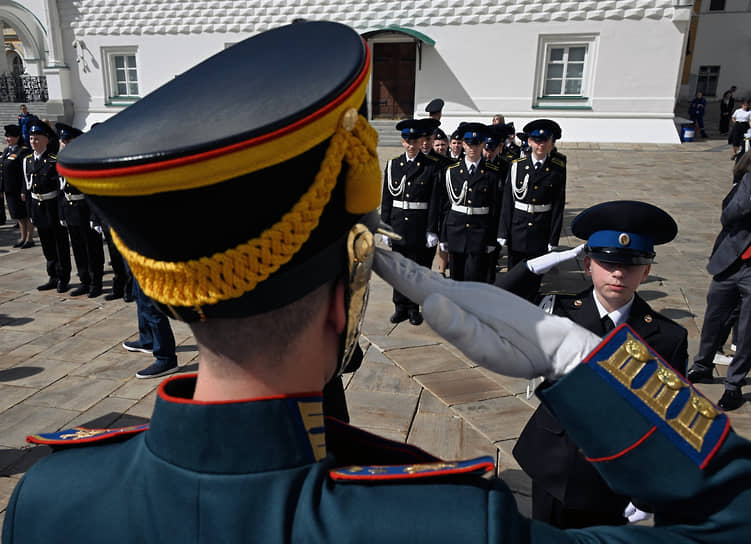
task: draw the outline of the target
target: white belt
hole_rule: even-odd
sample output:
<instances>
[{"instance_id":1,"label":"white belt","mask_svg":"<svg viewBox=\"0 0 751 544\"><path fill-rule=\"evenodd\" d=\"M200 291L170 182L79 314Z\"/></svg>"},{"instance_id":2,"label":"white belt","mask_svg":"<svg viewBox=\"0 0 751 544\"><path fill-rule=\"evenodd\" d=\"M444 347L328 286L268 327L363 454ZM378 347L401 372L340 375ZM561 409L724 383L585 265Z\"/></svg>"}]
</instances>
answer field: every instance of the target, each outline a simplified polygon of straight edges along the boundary
<instances>
[{"instance_id":1,"label":"white belt","mask_svg":"<svg viewBox=\"0 0 751 544\"><path fill-rule=\"evenodd\" d=\"M430 204L426 202L412 202L400 200L394 200L392 203L393 207L402 209L411 210L427 210Z\"/></svg>"},{"instance_id":2,"label":"white belt","mask_svg":"<svg viewBox=\"0 0 751 544\"><path fill-rule=\"evenodd\" d=\"M55 198L59 195L57 190L49 192L40 194L36 193L31 193L32 198L36 200L43 201L50 200Z\"/></svg>"},{"instance_id":3,"label":"white belt","mask_svg":"<svg viewBox=\"0 0 751 544\"><path fill-rule=\"evenodd\" d=\"M70 194L66 192L63 193L67 201L77 201L84 200L85 196L82 194Z\"/></svg>"},{"instance_id":4,"label":"white belt","mask_svg":"<svg viewBox=\"0 0 751 544\"><path fill-rule=\"evenodd\" d=\"M528 204L517 201L514 202L514 208L529 213L534 213L547 212L552 209L552 204L548 204L538 205Z\"/></svg>"},{"instance_id":5,"label":"white belt","mask_svg":"<svg viewBox=\"0 0 751 544\"><path fill-rule=\"evenodd\" d=\"M490 211L490 207L470 207L452 204L451 209L453 211L467 215L487 215Z\"/></svg>"}]
</instances>

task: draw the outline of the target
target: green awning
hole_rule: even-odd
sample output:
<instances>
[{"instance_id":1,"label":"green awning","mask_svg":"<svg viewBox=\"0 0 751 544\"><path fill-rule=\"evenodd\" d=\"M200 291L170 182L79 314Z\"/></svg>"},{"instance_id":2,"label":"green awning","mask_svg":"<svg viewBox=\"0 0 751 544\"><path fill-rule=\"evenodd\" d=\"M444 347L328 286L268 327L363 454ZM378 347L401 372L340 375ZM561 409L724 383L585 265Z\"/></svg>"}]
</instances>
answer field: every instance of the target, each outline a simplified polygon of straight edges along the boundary
<instances>
[{"instance_id":1,"label":"green awning","mask_svg":"<svg viewBox=\"0 0 751 544\"><path fill-rule=\"evenodd\" d=\"M435 41L423 33L412 28L399 26L400 25L392 24L387 26L367 31L368 32L363 33L363 37L367 38L382 32L394 32L408 35L426 44L431 46L435 45Z\"/></svg>"}]
</instances>

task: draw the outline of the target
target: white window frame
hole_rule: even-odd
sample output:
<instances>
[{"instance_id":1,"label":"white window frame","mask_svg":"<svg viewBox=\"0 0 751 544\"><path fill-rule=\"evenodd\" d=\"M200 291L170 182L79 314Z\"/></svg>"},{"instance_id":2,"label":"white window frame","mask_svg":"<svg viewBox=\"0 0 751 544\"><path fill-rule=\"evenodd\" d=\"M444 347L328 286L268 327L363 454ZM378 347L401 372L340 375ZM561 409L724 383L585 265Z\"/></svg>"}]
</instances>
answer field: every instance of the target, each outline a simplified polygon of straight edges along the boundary
<instances>
[{"instance_id":1,"label":"white window frame","mask_svg":"<svg viewBox=\"0 0 751 544\"><path fill-rule=\"evenodd\" d=\"M104 80L105 98L105 104L114 106L131 104L141 98L142 87L138 57L138 50L137 46L118 46L114 47L102 47L102 59ZM134 56L136 60L136 82L139 93L135 95L121 95L117 92L116 57L126 57L128 56Z\"/></svg>"},{"instance_id":2,"label":"white window frame","mask_svg":"<svg viewBox=\"0 0 751 544\"><path fill-rule=\"evenodd\" d=\"M534 90L533 108L544 109L591 109L599 41L599 34L595 33L587 34L555 34L539 35ZM584 46L585 52L581 91L578 95L548 95L544 94L552 49L567 49ZM565 89L565 78L562 82L562 90Z\"/></svg>"}]
</instances>

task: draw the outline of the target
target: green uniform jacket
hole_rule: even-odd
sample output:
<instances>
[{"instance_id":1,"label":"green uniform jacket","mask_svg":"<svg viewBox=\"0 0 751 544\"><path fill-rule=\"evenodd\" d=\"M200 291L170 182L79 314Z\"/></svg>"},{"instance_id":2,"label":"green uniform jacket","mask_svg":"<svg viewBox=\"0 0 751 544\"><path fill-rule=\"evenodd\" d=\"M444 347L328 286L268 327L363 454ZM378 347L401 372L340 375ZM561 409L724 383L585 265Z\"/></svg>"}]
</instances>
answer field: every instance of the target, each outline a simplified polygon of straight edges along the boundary
<instances>
[{"instance_id":1,"label":"green uniform jacket","mask_svg":"<svg viewBox=\"0 0 751 544\"><path fill-rule=\"evenodd\" d=\"M4 543L76 542L186 542L197 543L244 542L452 542L525 542L710 543L745 542L751 533L751 444L731 432L728 418L655 356L626 325L619 327L572 372L539 395L616 491L655 505L655 526L601 527L564 531L521 517L510 489L499 479L484 479L476 474L492 465L488 457L466 462L441 463L419 450L378 438L335 421L327 422L324 432L319 396L305 395L212 404L191 401L195 378L177 377L162 383L149 429L124 441L66 449L40 460L18 484L8 506L3 531ZM79 429L79 442L98 439Z\"/></svg>"}]
</instances>

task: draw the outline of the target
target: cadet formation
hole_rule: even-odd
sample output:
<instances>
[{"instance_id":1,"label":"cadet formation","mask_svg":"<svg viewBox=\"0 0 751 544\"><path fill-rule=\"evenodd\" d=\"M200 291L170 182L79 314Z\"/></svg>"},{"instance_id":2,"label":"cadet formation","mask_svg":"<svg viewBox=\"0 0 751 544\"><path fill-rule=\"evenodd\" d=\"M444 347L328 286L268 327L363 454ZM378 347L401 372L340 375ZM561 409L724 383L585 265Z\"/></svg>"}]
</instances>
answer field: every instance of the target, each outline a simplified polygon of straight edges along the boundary
<instances>
[{"instance_id":1,"label":"cadet formation","mask_svg":"<svg viewBox=\"0 0 751 544\"><path fill-rule=\"evenodd\" d=\"M404 152L379 169L376 134L364 116L370 54L358 32L338 23L300 22L256 35L192 68L85 135L67 125L58 126L60 157L47 147L55 135L47 124L30 121L28 150L13 125L5 128L9 147L3 154L3 191L19 195L8 208L20 225L26 213L39 234L50 280L39 289L68 291L71 244L80 283L75 296L102 294L102 238L91 233L107 232L144 298L169 318L188 322L199 348L199 371L169 378L160 385L151 424L121 429L78 429L29 437L32 442L51 445L57 451L36 463L19 482L8 504L2 536L4 543L55 541L168 542L408 542L677 542L720 543L746 540L751 531L751 443L735 435L725 411L734 409L750 359L738 356L718 408L691 385L712 375L707 358L716 351L723 333L710 327L689 373L686 330L653 310L638 293L659 247L675 238L678 226L668 212L640 200L606 201L580 212L571 228L583 244L573 249L558 248L565 202L566 159L554 146L564 133L556 121L540 119L527 123L519 134L498 115L490 125L466 121L449 133L440 128L443 99L430 102L426 117L397 123ZM359 362L358 339L372 271L393 286L394 322L426 323L480 365L507 376L536 380L540 405L525 428L513 453L533 480L533 520L520 515L508 485L490 476L495 459L443 460L411 446L386 440L346 424L346 412L327 408L327 390L341 390L340 374ZM750 158L735 165L740 177L723 204L723 227L709 265L714 277L707 302L720 308L739 291L748 300ZM552 297L539 292L541 276L559 263L581 255L593 286L578 294ZM210 135L183 109L186 92L198 111L227 97L243 97L244 118L222 109ZM739 351L747 349L748 304L741 302L737 320ZM144 378L176 371L174 359L156 360ZM281 74L293 69L308 92L301 95ZM143 119L164 128L159 134L142 134ZM226 65L253 65L252 73L226 71ZM204 206L208 198L227 203L222 210ZM653 526L627 525L653 515ZM376 248L377 232L391 249ZM209 221L196 225L196 213L208 214ZM19 248L31 242L23 228ZM508 269L498 274L504 253Z\"/></svg>"}]
</instances>

